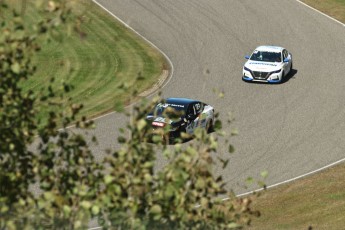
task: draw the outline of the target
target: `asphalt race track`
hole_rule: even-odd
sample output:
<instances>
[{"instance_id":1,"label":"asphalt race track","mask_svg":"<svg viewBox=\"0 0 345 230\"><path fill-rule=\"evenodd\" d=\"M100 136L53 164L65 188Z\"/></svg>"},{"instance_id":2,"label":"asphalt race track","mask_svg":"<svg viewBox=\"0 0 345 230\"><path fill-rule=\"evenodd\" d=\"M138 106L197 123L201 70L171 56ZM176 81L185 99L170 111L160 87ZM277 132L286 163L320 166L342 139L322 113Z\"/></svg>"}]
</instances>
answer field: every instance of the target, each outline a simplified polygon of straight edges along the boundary
<instances>
[{"instance_id":1,"label":"asphalt race track","mask_svg":"<svg viewBox=\"0 0 345 230\"><path fill-rule=\"evenodd\" d=\"M226 170L220 171L230 187L237 193L249 191L242 186L248 175L259 179L260 171L268 170L269 175L266 181L267 185L278 183L309 172L344 158L345 142L345 30L344 26L329 19L294 0L187 0L133 0L129 1L115 0L98 0L99 3L160 49L170 58L174 68L173 76L163 90L164 97L183 97L196 98L211 104L225 117L231 111L235 119L234 123L223 127L228 133L233 128L239 129L239 135L231 139L236 149ZM257 45L282 45L292 53L295 71L285 83L276 85L246 83L241 80L242 68L245 61L244 56L250 53ZM123 126L123 117L115 113L111 113L96 120L97 128L95 132L100 144L94 150L101 158L103 150L109 147L116 148L116 139L118 127ZM225 92L225 97L219 100L213 92L213 87ZM221 146L220 152L227 152L226 146Z\"/></svg>"}]
</instances>

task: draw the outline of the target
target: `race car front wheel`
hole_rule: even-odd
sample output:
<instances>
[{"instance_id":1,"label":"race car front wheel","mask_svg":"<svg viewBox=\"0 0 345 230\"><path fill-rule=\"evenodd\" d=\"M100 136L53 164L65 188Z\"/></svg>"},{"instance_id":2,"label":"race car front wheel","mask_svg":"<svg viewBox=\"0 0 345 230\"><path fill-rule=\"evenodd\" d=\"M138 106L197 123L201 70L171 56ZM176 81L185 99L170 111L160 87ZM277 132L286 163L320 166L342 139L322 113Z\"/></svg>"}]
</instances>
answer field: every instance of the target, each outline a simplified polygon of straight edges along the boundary
<instances>
[{"instance_id":1,"label":"race car front wheel","mask_svg":"<svg viewBox=\"0 0 345 230\"><path fill-rule=\"evenodd\" d=\"M211 120L207 123L206 128L207 133L210 133L214 131L213 128L214 130L213 125L213 120Z\"/></svg>"},{"instance_id":2,"label":"race car front wheel","mask_svg":"<svg viewBox=\"0 0 345 230\"><path fill-rule=\"evenodd\" d=\"M282 75L281 81L283 81L285 78L285 74L283 70Z\"/></svg>"}]
</instances>

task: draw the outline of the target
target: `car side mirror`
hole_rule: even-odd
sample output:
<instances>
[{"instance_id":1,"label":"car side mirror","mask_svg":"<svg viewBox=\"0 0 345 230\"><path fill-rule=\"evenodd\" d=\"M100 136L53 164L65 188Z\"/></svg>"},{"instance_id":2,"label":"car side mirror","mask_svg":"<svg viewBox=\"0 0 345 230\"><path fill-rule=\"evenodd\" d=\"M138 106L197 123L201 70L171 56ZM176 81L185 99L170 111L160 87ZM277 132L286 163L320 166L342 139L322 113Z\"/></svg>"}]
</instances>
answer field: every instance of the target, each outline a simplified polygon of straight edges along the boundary
<instances>
[{"instance_id":1,"label":"car side mirror","mask_svg":"<svg viewBox=\"0 0 345 230\"><path fill-rule=\"evenodd\" d=\"M251 56L247 55L246 54L245 59L249 59L250 57Z\"/></svg>"},{"instance_id":2,"label":"car side mirror","mask_svg":"<svg viewBox=\"0 0 345 230\"><path fill-rule=\"evenodd\" d=\"M289 62L289 58L285 58L284 61L285 63Z\"/></svg>"}]
</instances>

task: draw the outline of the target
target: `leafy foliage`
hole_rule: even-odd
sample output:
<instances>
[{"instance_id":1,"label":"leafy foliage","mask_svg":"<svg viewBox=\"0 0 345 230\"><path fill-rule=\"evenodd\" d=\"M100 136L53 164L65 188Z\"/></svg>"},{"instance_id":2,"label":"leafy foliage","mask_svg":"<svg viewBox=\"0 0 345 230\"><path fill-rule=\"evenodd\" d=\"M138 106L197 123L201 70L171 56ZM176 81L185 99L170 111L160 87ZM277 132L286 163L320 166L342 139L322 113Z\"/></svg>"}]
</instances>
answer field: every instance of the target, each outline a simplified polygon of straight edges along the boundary
<instances>
[{"instance_id":1,"label":"leafy foliage","mask_svg":"<svg viewBox=\"0 0 345 230\"><path fill-rule=\"evenodd\" d=\"M146 116L154 106L162 99L158 96L151 101L145 101L134 107L133 113L127 115L132 117L127 127L128 132L123 132L119 139L123 146L120 150L110 153L105 162L109 164L111 169L108 175L104 194L107 194L103 205L105 214L104 227L120 226L124 228L145 229L222 229L237 228L250 223L250 217L259 215L259 213L250 209L251 198L238 199L232 192L227 191L221 176L214 177L212 171L215 164L212 154L217 152L218 140L216 135L223 135L222 131L216 128L215 133L210 135L203 129L197 129L192 141L185 143L181 140L173 146L168 145L162 138L168 131L161 128L162 133L155 133L154 138L149 138L151 130L151 124L146 120ZM162 170L154 170L156 154L161 152L166 156L169 162ZM221 120L216 120L217 127L221 129ZM227 159L219 158L219 162L227 162ZM233 147L229 145L229 150L233 152ZM152 139L155 144L147 143ZM185 133L184 137L189 138ZM223 199L218 198L222 195Z\"/></svg>"},{"instance_id":2,"label":"leafy foliage","mask_svg":"<svg viewBox=\"0 0 345 230\"><path fill-rule=\"evenodd\" d=\"M0 176L0 215L1 219L0 228L11 229L15 228L20 229L30 228L34 226L39 229L47 225L80 227L86 225L91 216L83 209L88 209L88 203L95 198L97 186L97 170L102 168L94 159L83 137L66 131L66 127L75 122L77 127L90 127L93 122L86 122L85 117L80 121L76 121L76 116L82 107L82 105L71 104L69 98L64 98L64 94L71 89L70 85L62 84L62 93L57 94L51 85L39 92L23 92L20 87L23 82L35 74L36 66L32 61L32 57L42 49L40 45L52 39L56 39L57 30L68 30L72 25L78 32L77 18L71 14L71 7L67 6L67 1L36 1L41 11L43 20L38 21L36 25L26 25L22 18L25 13L25 5L33 3L24 1L9 2L1 1L1 11L7 15L1 19L0 48ZM48 107L51 109L46 120L39 120L35 116L42 106ZM39 187L39 193L32 190L35 185ZM24 8L15 9L19 2ZM61 113L54 113L56 107ZM39 145L36 151L32 145ZM62 124L63 130L57 130ZM86 219L86 224L80 221ZM69 1L69 5L75 1Z\"/></svg>"},{"instance_id":3,"label":"leafy foliage","mask_svg":"<svg viewBox=\"0 0 345 230\"><path fill-rule=\"evenodd\" d=\"M74 88L64 83L58 91L50 85L39 92L22 92L20 85L35 74L37 63L33 63L33 57L49 39L61 39L60 34L72 30L80 33L78 17L73 13L73 4L81 4L77 1L60 1L36 1L44 19L39 21L34 25L26 25L22 19L26 7L21 8L19 12L10 4L0 0L1 11L8 14L5 18L1 18L0 49L0 215L0 229L86 229L91 218L96 218L104 228L145 229L223 229L238 228L250 223L250 219L259 214L250 208L251 198L236 198L232 192L225 189L225 184L222 178L213 176L213 168L218 160L225 168L228 163L227 157L214 159L217 152L219 135L224 135L221 121L217 119L214 126L215 132L209 135L202 128L196 131L192 141L179 140L173 147L160 138L166 136L168 129L163 129L158 133L152 133L152 127L145 118L153 106L161 99L159 95L151 101L145 100L127 110L120 103L115 103L128 118L127 126L119 130L118 142L122 145L119 150L109 150L107 155L102 161L97 161L89 147L90 143L96 143L96 139L88 140L80 130L94 127L93 123L84 117L78 120L77 116L83 105L72 104L70 98L65 98L66 93ZM169 163L162 169L156 169L156 153L163 153ZM42 105L51 109L46 119L40 120L36 116ZM230 143L228 150L231 154L235 150ZM73 130L66 128L72 124L76 125ZM21 1L22 7L31 2ZM133 99L137 98L137 92L133 91ZM139 73L138 84L143 80ZM121 90L129 90L124 84ZM182 138L191 138L185 134Z\"/></svg>"}]
</instances>

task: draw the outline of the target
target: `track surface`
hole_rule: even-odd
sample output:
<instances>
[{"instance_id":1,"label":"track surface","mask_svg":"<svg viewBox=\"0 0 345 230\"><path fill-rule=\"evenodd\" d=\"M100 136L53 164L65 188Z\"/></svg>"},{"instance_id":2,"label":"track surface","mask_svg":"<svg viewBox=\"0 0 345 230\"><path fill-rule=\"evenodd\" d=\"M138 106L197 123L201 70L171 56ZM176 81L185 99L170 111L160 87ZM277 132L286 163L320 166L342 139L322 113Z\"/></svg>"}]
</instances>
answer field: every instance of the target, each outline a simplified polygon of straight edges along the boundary
<instances>
[{"instance_id":1,"label":"track surface","mask_svg":"<svg viewBox=\"0 0 345 230\"><path fill-rule=\"evenodd\" d=\"M240 0L166 0L162 1L150 0L98 0L99 3L166 53L174 65L174 74L168 85L163 90L163 96L168 97L185 97L196 98L211 104L224 116L231 111L236 120L231 126L223 126L228 133L233 128L239 129L239 135L231 139L236 149L226 170L220 171L230 187L238 194L249 190L241 186L249 175L257 179L261 171L267 170L269 175L265 182L269 185L284 181L314 170L343 158L345 154L345 80L345 30L343 26L293 0ZM293 54L295 72L288 81L279 85L253 84L242 82L241 73L245 55L250 53L257 45L270 44L283 46ZM122 116L113 113L96 120L97 126L95 132L101 146L93 150L101 157L104 149L109 147L116 148L116 139L118 127L123 126ZM225 97L220 101L212 91L213 87L225 91ZM225 153L228 149L224 146L220 150Z\"/></svg>"}]
</instances>

